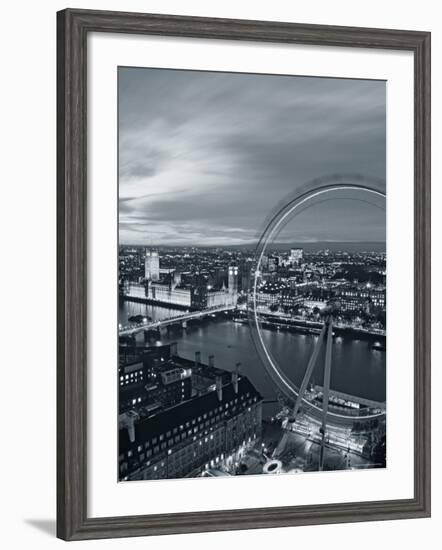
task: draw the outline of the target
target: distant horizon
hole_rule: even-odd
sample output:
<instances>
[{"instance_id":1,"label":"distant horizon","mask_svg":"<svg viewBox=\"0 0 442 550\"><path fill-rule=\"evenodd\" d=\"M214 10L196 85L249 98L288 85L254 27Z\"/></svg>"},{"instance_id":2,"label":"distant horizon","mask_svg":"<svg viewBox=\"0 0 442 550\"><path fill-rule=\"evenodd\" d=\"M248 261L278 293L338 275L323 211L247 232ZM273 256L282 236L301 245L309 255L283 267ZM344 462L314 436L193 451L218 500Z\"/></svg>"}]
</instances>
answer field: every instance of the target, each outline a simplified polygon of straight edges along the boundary
<instances>
[{"instance_id":1,"label":"distant horizon","mask_svg":"<svg viewBox=\"0 0 442 550\"><path fill-rule=\"evenodd\" d=\"M309 247L317 249L321 246L325 248L344 246L351 247L373 246L386 248L386 241L323 241L297 242L288 243L282 242L280 243L276 242L271 245L270 249L283 249L290 250L290 248L297 248L308 249ZM205 244L166 244L150 243L146 244L134 243L119 243L119 247L150 248L156 249L165 248L194 248L209 249L216 248L233 249L256 248L259 241L257 240L250 243L238 244L213 244L209 245Z\"/></svg>"}]
</instances>

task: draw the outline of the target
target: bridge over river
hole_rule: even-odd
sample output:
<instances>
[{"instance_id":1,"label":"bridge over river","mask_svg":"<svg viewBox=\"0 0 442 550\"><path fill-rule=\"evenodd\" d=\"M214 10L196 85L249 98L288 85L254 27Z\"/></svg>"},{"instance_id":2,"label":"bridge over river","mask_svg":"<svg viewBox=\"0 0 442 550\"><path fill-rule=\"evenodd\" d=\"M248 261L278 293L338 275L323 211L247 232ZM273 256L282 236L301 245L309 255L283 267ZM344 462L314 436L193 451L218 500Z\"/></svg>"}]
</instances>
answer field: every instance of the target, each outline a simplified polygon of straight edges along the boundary
<instances>
[{"instance_id":1,"label":"bridge over river","mask_svg":"<svg viewBox=\"0 0 442 550\"><path fill-rule=\"evenodd\" d=\"M224 306L198 311L192 311L176 316L157 321L152 321L150 320L145 323L136 324L136 325L121 326L119 329L119 336L126 336L133 335L141 331L148 330L154 330L181 323L185 323L188 321L201 319L205 317L219 313L236 310L236 305Z\"/></svg>"}]
</instances>

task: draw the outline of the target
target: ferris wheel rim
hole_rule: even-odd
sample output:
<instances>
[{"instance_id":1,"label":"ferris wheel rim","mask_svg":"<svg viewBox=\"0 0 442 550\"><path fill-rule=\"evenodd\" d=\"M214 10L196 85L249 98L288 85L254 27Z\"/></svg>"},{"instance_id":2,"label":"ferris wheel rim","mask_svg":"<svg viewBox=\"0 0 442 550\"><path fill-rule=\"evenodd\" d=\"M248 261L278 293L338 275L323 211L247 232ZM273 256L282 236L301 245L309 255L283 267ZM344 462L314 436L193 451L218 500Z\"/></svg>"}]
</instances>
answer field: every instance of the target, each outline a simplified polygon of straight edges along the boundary
<instances>
[{"instance_id":1,"label":"ferris wheel rim","mask_svg":"<svg viewBox=\"0 0 442 550\"><path fill-rule=\"evenodd\" d=\"M375 187L364 182L374 180L361 175L335 175L311 181L309 189L299 194L284 205L280 207L267 224L258 242L255 255L258 259L256 263L253 285L252 302L252 312L249 308L249 322L251 326L252 338L262 359L264 353L264 366L267 372L280 391L289 398L298 397L299 389L279 368L269 352L262 338L260 322L258 318L257 305L257 281L259 277L261 263L268 243L282 223L299 207L316 197L335 191L360 191L372 194L386 199L386 193ZM362 422L385 417L385 411L366 415L347 415L327 410L327 420ZM322 413L322 409L318 406L302 397L302 403L317 413ZM345 180L356 179L365 183L339 183L340 179ZM312 188L315 183L321 184Z\"/></svg>"}]
</instances>

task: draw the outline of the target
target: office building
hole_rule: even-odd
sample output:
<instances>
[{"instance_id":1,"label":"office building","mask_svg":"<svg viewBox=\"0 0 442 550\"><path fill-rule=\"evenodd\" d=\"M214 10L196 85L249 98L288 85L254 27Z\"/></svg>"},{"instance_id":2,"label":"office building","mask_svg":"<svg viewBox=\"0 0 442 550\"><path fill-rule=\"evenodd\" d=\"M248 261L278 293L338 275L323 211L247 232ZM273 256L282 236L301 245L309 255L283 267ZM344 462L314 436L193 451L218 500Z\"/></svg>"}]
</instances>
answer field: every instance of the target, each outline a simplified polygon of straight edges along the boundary
<instances>
[{"instance_id":1,"label":"office building","mask_svg":"<svg viewBox=\"0 0 442 550\"><path fill-rule=\"evenodd\" d=\"M120 423L119 438L119 472L120 480L131 480L177 478L197 475L206 469L216 466L241 447L261 437L262 415L262 397L247 378L232 373L230 383L222 385L221 378L217 378L215 390L193 398L144 420L127 414Z\"/></svg>"},{"instance_id":2,"label":"office building","mask_svg":"<svg viewBox=\"0 0 442 550\"><path fill-rule=\"evenodd\" d=\"M186 361L177 356L174 343L162 346L153 346L145 348L129 348L124 346L120 346L119 391L119 410L120 414L133 409L139 411L142 407L166 408L191 398L192 392L192 370ZM130 356L131 361L124 360Z\"/></svg>"}]
</instances>

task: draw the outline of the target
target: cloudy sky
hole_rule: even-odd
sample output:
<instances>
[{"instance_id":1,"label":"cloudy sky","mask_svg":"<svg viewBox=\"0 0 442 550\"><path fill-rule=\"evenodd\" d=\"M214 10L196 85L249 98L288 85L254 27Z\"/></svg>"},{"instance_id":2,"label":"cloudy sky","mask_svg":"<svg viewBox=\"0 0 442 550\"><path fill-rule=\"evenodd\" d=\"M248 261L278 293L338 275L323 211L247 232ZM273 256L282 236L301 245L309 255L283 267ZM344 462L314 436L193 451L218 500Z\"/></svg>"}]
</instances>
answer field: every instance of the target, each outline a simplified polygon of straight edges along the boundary
<instances>
[{"instance_id":1,"label":"cloudy sky","mask_svg":"<svg viewBox=\"0 0 442 550\"><path fill-rule=\"evenodd\" d=\"M385 180L385 82L372 81L131 68L119 68L119 228L121 244L186 245L246 244L255 242L268 218L285 197L291 197L311 179L331 174L356 173ZM330 241L385 241L385 211L349 196L340 197L315 204L287 226L284 238L295 242Z\"/></svg>"}]
</instances>

